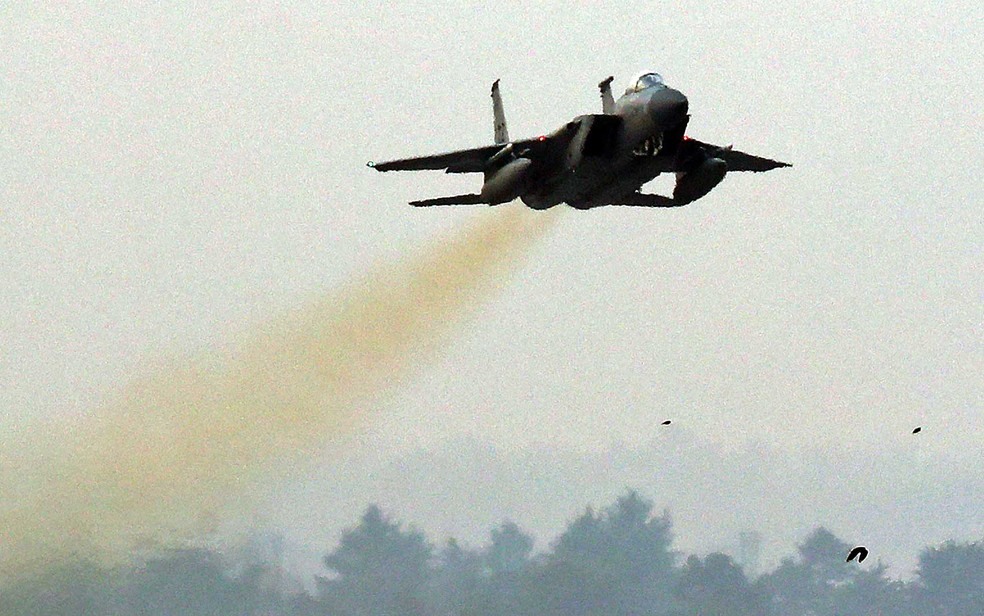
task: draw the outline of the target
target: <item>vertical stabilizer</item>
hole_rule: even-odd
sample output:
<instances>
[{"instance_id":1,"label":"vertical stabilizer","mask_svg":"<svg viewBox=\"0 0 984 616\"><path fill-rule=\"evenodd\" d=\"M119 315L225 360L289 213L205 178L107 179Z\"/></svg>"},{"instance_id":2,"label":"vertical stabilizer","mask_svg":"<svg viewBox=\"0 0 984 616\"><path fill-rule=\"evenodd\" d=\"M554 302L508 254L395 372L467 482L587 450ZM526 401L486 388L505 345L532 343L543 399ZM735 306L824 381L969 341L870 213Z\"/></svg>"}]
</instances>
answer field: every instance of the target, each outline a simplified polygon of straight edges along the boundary
<instances>
[{"instance_id":1,"label":"vertical stabilizer","mask_svg":"<svg viewBox=\"0 0 984 616\"><path fill-rule=\"evenodd\" d=\"M493 102L494 124L494 136L496 144L505 144L509 142L508 130L505 118L503 105L499 88L499 80L497 79L492 85L491 95Z\"/></svg>"},{"instance_id":2,"label":"vertical stabilizer","mask_svg":"<svg viewBox=\"0 0 984 616\"><path fill-rule=\"evenodd\" d=\"M610 115L614 113L615 103L611 89L611 84L613 80L614 76L609 76L608 78L598 84L601 95L603 114Z\"/></svg>"}]
</instances>

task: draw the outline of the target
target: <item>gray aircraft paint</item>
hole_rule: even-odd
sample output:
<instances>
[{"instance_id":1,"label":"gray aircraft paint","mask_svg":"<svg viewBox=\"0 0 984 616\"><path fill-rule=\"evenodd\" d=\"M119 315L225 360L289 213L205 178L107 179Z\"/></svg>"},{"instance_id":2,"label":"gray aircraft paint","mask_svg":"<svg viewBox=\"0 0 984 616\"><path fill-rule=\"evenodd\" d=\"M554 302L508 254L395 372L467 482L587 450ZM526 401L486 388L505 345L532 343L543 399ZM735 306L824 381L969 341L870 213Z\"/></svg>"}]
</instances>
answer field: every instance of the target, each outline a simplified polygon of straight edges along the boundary
<instances>
[{"instance_id":1,"label":"gray aircraft paint","mask_svg":"<svg viewBox=\"0 0 984 616\"><path fill-rule=\"evenodd\" d=\"M648 72L635 79L616 102L610 91L611 77L599 83L603 113L578 116L551 134L510 143L498 80L492 84L495 146L368 164L379 171L436 169L448 172L483 172L484 179L481 193L412 201L414 206L505 203L519 198L532 209L544 209L565 203L582 210L607 205L658 207L679 207L699 199L721 182L728 171L765 171L790 165L685 138L689 118L687 97L678 90L668 87L657 73ZM672 198L638 192L643 185L665 172L677 173L677 184Z\"/></svg>"}]
</instances>

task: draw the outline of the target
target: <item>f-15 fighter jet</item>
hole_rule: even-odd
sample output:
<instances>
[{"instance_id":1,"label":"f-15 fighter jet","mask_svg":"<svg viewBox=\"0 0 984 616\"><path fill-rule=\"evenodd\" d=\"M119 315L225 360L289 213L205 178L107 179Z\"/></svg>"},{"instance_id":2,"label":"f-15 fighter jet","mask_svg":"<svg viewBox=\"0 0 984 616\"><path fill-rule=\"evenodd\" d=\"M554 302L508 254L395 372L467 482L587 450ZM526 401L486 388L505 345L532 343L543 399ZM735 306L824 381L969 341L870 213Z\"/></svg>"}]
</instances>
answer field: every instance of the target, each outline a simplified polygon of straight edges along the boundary
<instances>
[{"instance_id":1,"label":"f-15 fighter jet","mask_svg":"<svg viewBox=\"0 0 984 616\"><path fill-rule=\"evenodd\" d=\"M599 84L604 113L579 116L550 134L518 141L510 141L497 79L492 86L495 143L488 146L433 155L367 164L379 171L418 170L443 170L447 173L482 173L485 180L479 193L411 201L414 206L473 204L499 205L519 198L532 209L545 209L564 203L582 210L609 205L677 208L701 198L722 181L728 171L762 172L791 165L702 142L684 135L689 120L687 96L667 85L659 74L649 71L636 78L616 102L611 91L612 76ZM642 186L662 173L675 173L676 182L672 197L639 192Z\"/></svg>"}]
</instances>

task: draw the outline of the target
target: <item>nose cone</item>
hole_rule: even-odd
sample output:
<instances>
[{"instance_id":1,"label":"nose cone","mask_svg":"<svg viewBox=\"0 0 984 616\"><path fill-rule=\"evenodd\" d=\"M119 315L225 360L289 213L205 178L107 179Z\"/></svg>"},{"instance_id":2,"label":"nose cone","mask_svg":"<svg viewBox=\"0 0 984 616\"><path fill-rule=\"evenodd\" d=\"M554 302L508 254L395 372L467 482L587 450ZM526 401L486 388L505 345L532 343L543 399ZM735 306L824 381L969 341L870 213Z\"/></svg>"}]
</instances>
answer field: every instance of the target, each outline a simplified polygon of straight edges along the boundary
<instances>
[{"instance_id":1,"label":"nose cone","mask_svg":"<svg viewBox=\"0 0 984 616\"><path fill-rule=\"evenodd\" d=\"M671 88L664 88L653 93L648 104L649 115L659 130L667 130L675 127L686 118L688 110L688 99L680 92Z\"/></svg>"}]
</instances>

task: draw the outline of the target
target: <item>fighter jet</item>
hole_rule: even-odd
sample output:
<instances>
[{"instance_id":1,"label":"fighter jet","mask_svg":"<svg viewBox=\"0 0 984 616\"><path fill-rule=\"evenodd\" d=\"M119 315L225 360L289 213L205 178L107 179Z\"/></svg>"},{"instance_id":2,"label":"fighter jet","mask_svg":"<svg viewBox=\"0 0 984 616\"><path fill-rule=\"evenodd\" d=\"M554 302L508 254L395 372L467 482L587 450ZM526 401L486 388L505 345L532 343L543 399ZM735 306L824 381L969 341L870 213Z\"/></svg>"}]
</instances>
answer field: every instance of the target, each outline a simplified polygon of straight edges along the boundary
<instances>
[{"instance_id":1,"label":"fighter jet","mask_svg":"<svg viewBox=\"0 0 984 616\"><path fill-rule=\"evenodd\" d=\"M484 180L480 193L442 197L409 202L414 206L473 204L498 205L519 198L532 209L545 209L564 203L581 210L610 205L654 207L679 207L701 198L722 181L728 171L762 172L791 165L691 139L685 133L689 119L687 96L668 86L658 73L648 71L635 78L616 102L611 91L612 76L599 83L603 113L579 116L550 134L517 141L509 139L498 79L492 85L494 145L377 163L367 163L378 171L442 170L448 173L483 173ZM663 173L675 173L676 181L672 197L640 192L642 186Z\"/></svg>"}]
</instances>

